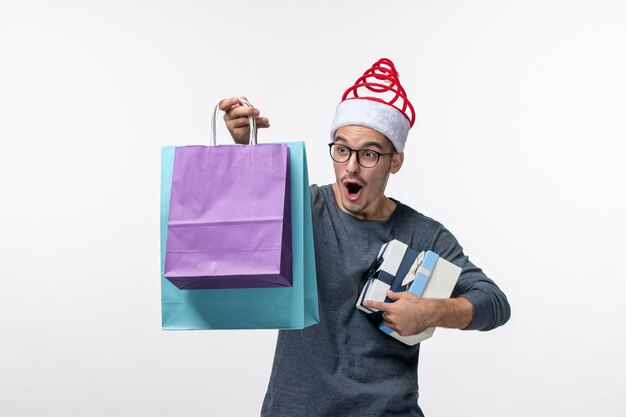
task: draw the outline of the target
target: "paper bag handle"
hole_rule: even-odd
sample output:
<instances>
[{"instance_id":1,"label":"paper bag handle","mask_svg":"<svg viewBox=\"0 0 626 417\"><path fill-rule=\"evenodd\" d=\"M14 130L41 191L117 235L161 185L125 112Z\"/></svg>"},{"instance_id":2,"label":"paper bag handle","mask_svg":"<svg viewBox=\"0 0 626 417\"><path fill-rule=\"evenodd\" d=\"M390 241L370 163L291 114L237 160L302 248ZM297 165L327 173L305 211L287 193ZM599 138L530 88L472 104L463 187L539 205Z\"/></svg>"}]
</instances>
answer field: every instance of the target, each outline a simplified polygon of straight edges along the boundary
<instances>
[{"instance_id":1,"label":"paper bag handle","mask_svg":"<svg viewBox=\"0 0 626 417\"><path fill-rule=\"evenodd\" d=\"M216 139L216 122L217 116L219 112L219 106L220 102L218 102L215 107L213 113L211 121L211 133L210 146L217 146ZM250 128L250 145L256 145L257 143L256 121L255 117L248 117ZM253 107L248 100L242 98L238 98L239 102L244 106Z\"/></svg>"}]
</instances>

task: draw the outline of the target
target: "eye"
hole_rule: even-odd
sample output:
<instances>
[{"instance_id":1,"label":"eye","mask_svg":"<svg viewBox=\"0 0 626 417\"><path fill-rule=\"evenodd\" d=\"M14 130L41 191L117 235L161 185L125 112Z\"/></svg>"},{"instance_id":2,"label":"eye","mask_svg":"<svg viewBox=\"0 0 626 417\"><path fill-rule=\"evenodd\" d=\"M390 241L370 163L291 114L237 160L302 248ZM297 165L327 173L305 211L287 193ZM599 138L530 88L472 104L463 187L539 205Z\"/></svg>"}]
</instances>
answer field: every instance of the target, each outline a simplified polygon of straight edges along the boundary
<instances>
[{"instance_id":1,"label":"eye","mask_svg":"<svg viewBox=\"0 0 626 417\"><path fill-rule=\"evenodd\" d=\"M342 154L342 155L347 154L350 152L348 148L344 146L339 145L335 147L337 153Z\"/></svg>"},{"instance_id":2,"label":"eye","mask_svg":"<svg viewBox=\"0 0 626 417\"><path fill-rule=\"evenodd\" d=\"M377 154L373 151L368 149L363 149L365 150L361 150L361 156L364 158L371 160L373 160L377 158Z\"/></svg>"}]
</instances>

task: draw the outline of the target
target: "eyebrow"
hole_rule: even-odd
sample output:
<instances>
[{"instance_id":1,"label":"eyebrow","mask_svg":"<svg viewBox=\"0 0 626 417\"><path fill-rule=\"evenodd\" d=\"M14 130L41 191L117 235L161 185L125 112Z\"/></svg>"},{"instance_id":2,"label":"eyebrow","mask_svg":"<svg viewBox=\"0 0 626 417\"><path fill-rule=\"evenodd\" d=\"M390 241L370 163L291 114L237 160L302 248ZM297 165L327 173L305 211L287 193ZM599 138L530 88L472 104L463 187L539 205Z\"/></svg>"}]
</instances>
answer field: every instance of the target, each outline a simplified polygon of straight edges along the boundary
<instances>
[{"instance_id":1,"label":"eyebrow","mask_svg":"<svg viewBox=\"0 0 626 417\"><path fill-rule=\"evenodd\" d=\"M363 147L359 149L365 149L373 147L377 147L378 149L382 151L384 147L380 144L376 142L372 141L368 141L364 143L363 142ZM337 136L334 141L335 142L339 141L347 143L349 141L348 140L341 136Z\"/></svg>"}]
</instances>

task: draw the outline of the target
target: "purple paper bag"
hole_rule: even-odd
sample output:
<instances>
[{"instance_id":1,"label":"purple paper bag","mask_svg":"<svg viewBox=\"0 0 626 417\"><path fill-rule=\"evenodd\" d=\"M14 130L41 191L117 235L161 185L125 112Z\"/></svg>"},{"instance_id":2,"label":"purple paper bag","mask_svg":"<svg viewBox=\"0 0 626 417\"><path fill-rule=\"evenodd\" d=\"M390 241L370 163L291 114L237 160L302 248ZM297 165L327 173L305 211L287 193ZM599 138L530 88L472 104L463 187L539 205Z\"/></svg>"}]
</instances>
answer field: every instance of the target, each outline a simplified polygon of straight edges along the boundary
<instances>
[{"instance_id":1,"label":"purple paper bag","mask_svg":"<svg viewBox=\"0 0 626 417\"><path fill-rule=\"evenodd\" d=\"M292 263L289 166L289 150L286 144L259 144L261 145L189 146L176 148L175 152L165 258L164 276L180 289L251 288L292 286Z\"/></svg>"}]
</instances>

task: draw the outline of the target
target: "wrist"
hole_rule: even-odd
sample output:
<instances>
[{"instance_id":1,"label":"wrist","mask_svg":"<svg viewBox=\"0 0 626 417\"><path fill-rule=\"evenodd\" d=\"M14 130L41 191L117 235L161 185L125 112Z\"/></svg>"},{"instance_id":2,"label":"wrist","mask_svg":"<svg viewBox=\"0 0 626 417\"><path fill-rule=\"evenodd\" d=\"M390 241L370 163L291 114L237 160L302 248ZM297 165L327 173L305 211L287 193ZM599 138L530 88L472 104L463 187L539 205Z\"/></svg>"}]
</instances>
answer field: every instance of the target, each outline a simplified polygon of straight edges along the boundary
<instances>
[{"instance_id":1,"label":"wrist","mask_svg":"<svg viewBox=\"0 0 626 417\"><path fill-rule=\"evenodd\" d=\"M473 306L469 301L463 298L452 298L450 299L434 299L434 311L433 320L434 324L431 326L462 329L467 327L471 322L473 315Z\"/></svg>"}]
</instances>

